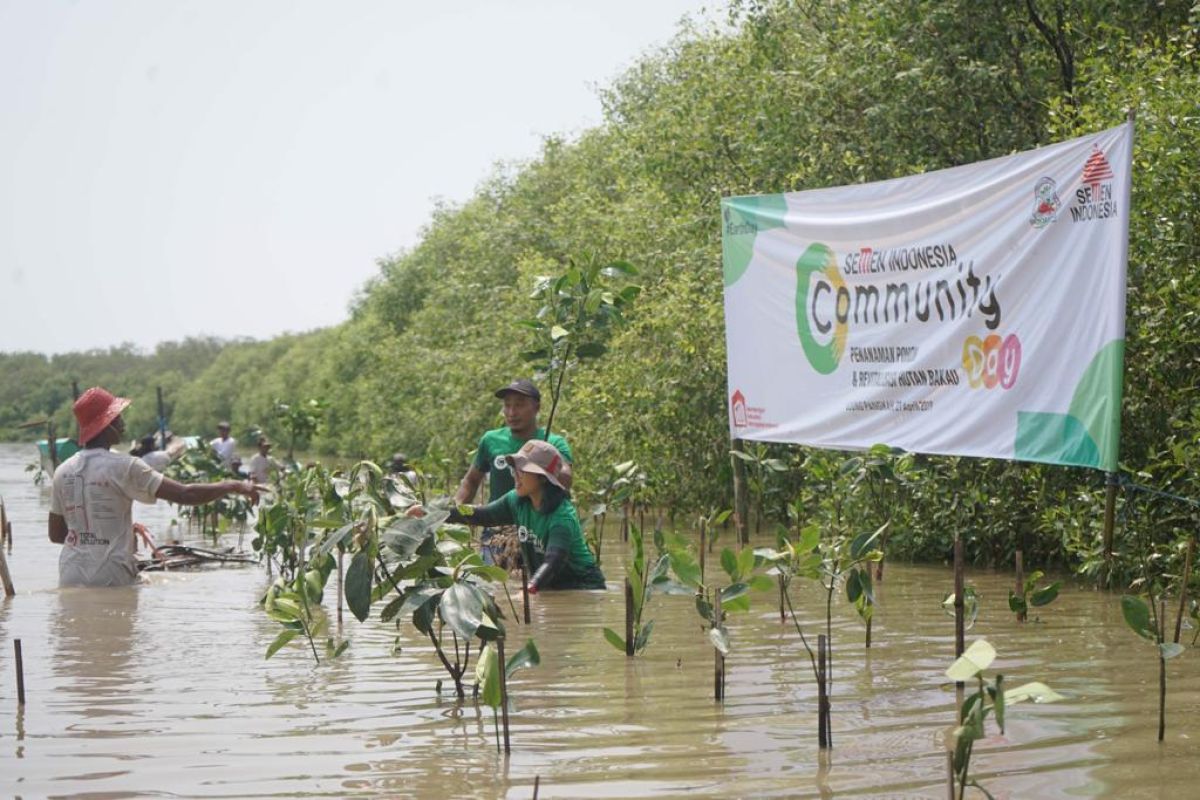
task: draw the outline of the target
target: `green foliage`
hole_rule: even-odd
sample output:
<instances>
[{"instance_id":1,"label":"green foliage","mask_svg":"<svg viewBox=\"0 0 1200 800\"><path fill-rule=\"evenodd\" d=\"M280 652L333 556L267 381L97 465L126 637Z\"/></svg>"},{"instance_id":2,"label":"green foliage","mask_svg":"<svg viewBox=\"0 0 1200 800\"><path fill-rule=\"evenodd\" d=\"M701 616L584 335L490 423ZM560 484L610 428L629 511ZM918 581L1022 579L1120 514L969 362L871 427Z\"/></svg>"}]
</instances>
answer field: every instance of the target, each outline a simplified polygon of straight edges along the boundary
<instances>
[{"instance_id":1,"label":"green foliage","mask_svg":"<svg viewBox=\"0 0 1200 800\"><path fill-rule=\"evenodd\" d=\"M499 422L489 392L522 369L524 351L545 351L538 364L566 368L585 345L590 367L572 374L569 407L558 408L552 424L586 446L575 476L577 490L603 487L611 464L634 460L647 474L647 501L664 510L730 507L719 202L722 196L807 189L903 176L1006 154L1112 126L1136 110L1121 465L1140 481L1185 497L1200 497L1200 407L1195 401L1200 342L1200 183L1198 26L1193 0L1085 0L984 4L953 0L833 0L825 3L733 2L713 21L685 23L672 43L641 58L600 92L605 121L572 140L549 136L536 159L488 175L470 200L436 209L416 246L385 257L341 326L261 342L190 340L140 354L131 347L48 357L25 353L0 355L0 433L32 439L15 425L51 416L61 432L72 430L70 380L101 385L136 399L127 416L133 435L154 429L154 386L163 385L175 432L206 432L222 417L284 439L286 432L272 414L275 398L327 398L329 410L309 446L318 452L379 460L399 448L442 477L461 475L481 431ZM760 520L840 532L872 529L888 521L889 557L941 562L959 534L972 564L1007 565L1018 547L1031 563L1072 568L1118 586L1139 575L1136 556L1119 535L1116 559L1106 560L1099 544L1104 492L1101 476L1087 470L943 457L870 454L856 456L767 444L754 458L786 466L764 472L756 507ZM576 325L573 313L604 310L603 269L635 261L641 290L634 304L611 302L626 324ZM1197 522L1165 503L1142 512L1169 539ZM539 320L528 338L509 335L518 320ZM1164 549L1174 569L1178 550Z\"/></svg>"},{"instance_id":2,"label":"green foliage","mask_svg":"<svg viewBox=\"0 0 1200 800\"><path fill-rule=\"evenodd\" d=\"M632 555L627 576L632 591L633 615L633 654L639 653L647 647L654 623L652 619L643 624L643 614L654 588L666 584L668 579L669 556L663 553L652 566L648 568L645 553L642 530L635 525L630 527L629 535L632 548ZM602 630L606 640L623 653L628 653L627 643L624 637L607 627Z\"/></svg>"},{"instance_id":3,"label":"green foliage","mask_svg":"<svg viewBox=\"0 0 1200 800\"><path fill-rule=\"evenodd\" d=\"M1056 581L1039 588L1035 588L1037 583L1045 574L1040 570L1036 570L1025 579L1022 588L1022 593L1018 595L1010 589L1008 601L1010 610L1016 614L1022 621L1026 616L1030 607L1041 607L1047 605L1056 599L1062 581Z\"/></svg>"},{"instance_id":4,"label":"green foliage","mask_svg":"<svg viewBox=\"0 0 1200 800\"><path fill-rule=\"evenodd\" d=\"M977 682L978 689L965 699L958 713L958 725L951 734L954 749L952 764L958 799L963 798L967 786L975 787L987 796L992 797L970 774L970 763L975 743L985 737L985 720L993 714L1002 735L1005 728L1006 708L1026 700L1042 703L1055 702L1063 698L1044 684L1033 682L1011 689L1005 690L1003 675L998 674L989 682L983 673L995 659L996 651L986 640L981 639L974 642L946 671L947 677L958 682L965 682L974 678Z\"/></svg>"}]
</instances>

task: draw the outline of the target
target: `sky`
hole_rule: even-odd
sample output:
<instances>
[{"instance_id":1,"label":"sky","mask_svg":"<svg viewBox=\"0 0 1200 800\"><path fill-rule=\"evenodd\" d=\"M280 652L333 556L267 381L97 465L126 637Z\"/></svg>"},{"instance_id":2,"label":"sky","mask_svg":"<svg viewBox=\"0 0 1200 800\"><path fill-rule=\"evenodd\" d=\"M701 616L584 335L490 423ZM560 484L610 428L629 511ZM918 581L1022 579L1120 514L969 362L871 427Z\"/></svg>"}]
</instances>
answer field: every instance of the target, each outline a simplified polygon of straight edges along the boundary
<instances>
[{"instance_id":1,"label":"sky","mask_svg":"<svg viewBox=\"0 0 1200 800\"><path fill-rule=\"evenodd\" d=\"M69 352L132 343L149 352L157 342L200 336L268 338L343 322L354 294L377 270L377 260L415 245L437 201L464 202L498 164L535 158L546 135L576 135L602 121L598 92L646 53L669 43L684 15L700 21L714 0L445 0L441 2L264 0L0 0L0 279L0 351Z\"/></svg>"}]
</instances>

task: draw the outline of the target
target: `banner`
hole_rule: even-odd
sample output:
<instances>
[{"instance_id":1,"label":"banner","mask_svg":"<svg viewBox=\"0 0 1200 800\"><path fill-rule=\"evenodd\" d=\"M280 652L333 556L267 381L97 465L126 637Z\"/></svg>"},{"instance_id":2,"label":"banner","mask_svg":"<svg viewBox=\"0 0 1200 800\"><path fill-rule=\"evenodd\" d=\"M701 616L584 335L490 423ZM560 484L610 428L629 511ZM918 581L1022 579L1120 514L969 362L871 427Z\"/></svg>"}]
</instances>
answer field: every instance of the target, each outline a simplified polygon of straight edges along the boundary
<instances>
[{"instance_id":1,"label":"banner","mask_svg":"<svg viewBox=\"0 0 1200 800\"><path fill-rule=\"evenodd\" d=\"M731 437L751 440L798 443L824 448L861 449L880 443L915 452L1012 459L1115 470L1117 466L1124 343L1125 289L1133 128L1130 123L1097 134L998 159L890 181L787 194L728 198L722 202L723 256Z\"/></svg>"}]
</instances>

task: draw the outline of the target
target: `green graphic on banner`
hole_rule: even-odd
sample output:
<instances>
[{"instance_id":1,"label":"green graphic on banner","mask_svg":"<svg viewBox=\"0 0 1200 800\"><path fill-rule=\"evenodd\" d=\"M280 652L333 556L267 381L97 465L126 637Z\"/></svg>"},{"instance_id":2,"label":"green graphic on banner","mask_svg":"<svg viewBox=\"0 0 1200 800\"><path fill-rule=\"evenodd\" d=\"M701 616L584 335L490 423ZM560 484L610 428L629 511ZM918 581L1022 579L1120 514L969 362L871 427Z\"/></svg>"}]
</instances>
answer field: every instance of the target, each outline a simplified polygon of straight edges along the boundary
<instances>
[{"instance_id":1,"label":"green graphic on banner","mask_svg":"<svg viewBox=\"0 0 1200 800\"><path fill-rule=\"evenodd\" d=\"M845 284L838 271L834 253L825 244L815 243L807 248L796 264L797 280L795 307L797 332L805 354L814 370L821 374L830 374L836 369L844 351L847 337L847 323L836 319L825 323L825 330L820 330L820 323L809 315L810 295L816 292L813 286L813 277L824 278L823 286L832 295L839 290L845 291ZM813 331L814 324L820 334L832 334L829 342L823 345L818 343Z\"/></svg>"},{"instance_id":2,"label":"green graphic on banner","mask_svg":"<svg viewBox=\"0 0 1200 800\"><path fill-rule=\"evenodd\" d=\"M1067 414L1044 412L1019 412L1015 448L1015 458L1029 461L1099 468L1109 471L1117 470L1118 459L1124 340L1114 340L1102 348L1093 358L1076 387Z\"/></svg>"},{"instance_id":3,"label":"green graphic on banner","mask_svg":"<svg viewBox=\"0 0 1200 800\"><path fill-rule=\"evenodd\" d=\"M786 202L782 194L728 198L722 200L722 231L724 286L731 286L746 272L752 257L755 239L760 232L783 227Z\"/></svg>"}]
</instances>

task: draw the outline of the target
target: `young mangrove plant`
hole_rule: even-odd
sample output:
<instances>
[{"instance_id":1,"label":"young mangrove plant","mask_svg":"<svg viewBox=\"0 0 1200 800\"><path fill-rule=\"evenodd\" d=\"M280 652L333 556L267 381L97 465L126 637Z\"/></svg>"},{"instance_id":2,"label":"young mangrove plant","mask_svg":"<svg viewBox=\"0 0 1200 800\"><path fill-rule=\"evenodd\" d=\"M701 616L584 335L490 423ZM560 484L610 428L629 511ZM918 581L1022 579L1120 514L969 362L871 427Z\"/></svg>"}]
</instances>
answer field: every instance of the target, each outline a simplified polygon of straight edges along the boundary
<instances>
[{"instance_id":1,"label":"young mangrove plant","mask_svg":"<svg viewBox=\"0 0 1200 800\"><path fill-rule=\"evenodd\" d=\"M696 557L692 554L689 542L676 533L662 537L669 567L679 587L695 592L695 609L708 626L707 635L715 650L714 675L714 700L722 700L724 696L725 672L725 660L730 651L730 637L725 621L729 612L747 612L750 608L749 591L770 591L774 586L774 581L765 575L754 573L762 562L749 547L736 552L728 548L721 550L720 563L730 583L722 587L703 577ZM680 591L668 583L663 586L668 593Z\"/></svg>"},{"instance_id":2,"label":"young mangrove plant","mask_svg":"<svg viewBox=\"0 0 1200 800\"><path fill-rule=\"evenodd\" d=\"M552 400L545 426L546 434L550 434L561 396L563 382L568 369L579 361L596 358L607 352L607 339L612 329L622 324L629 305L640 291L640 287L632 284L620 285L626 278L638 274L633 266L623 261L606 263L589 255L576 260L570 259L561 275L539 277L531 296L539 305L534 317L520 322L521 326L529 330L532 340L530 348L521 355L548 379Z\"/></svg>"},{"instance_id":3,"label":"young mangrove plant","mask_svg":"<svg viewBox=\"0 0 1200 800\"><path fill-rule=\"evenodd\" d=\"M612 467L610 473L598 489L593 490L592 495L596 501L591 510L591 514L593 522L592 533L588 541L598 564L600 564L605 522L611 509L622 509L627 519L628 515L626 506L632 496L646 481L646 475L634 461L626 461Z\"/></svg>"},{"instance_id":4,"label":"young mangrove plant","mask_svg":"<svg viewBox=\"0 0 1200 800\"><path fill-rule=\"evenodd\" d=\"M178 509L180 514L199 526L202 536L213 539L237 526L245 525L250 515L251 504L246 496L230 495L208 504L193 506L182 506ZM208 447L187 449L180 458L167 467L164 474L183 483L204 483L228 479L231 474Z\"/></svg>"},{"instance_id":5,"label":"young mangrove plant","mask_svg":"<svg viewBox=\"0 0 1200 800\"><path fill-rule=\"evenodd\" d=\"M1017 615L1018 620L1024 621L1027 617L1029 609L1046 606L1056 599L1061 585L1061 581L1056 581L1036 589L1037 584L1044 576L1044 571L1036 570L1024 580L1020 596L1010 589L1008 601L1010 610Z\"/></svg>"},{"instance_id":6,"label":"young mangrove plant","mask_svg":"<svg viewBox=\"0 0 1200 800\"><path fill-rule=\"evenodd\" d=\"M316 398L311 398L303 403L287 402L276 399L273 406L273 414L278 424L282 426L287 435L288 446L287 459L289 463L294 462L294 453L297 446L307 446L313 436L319 429L329 405L326 401Z\"/></svg>"},{"instance_id":7,"label":"young mangrove plant","mask_svg":"<svg viewBox=\"0 0 1200 800\"><path fill-rule=\"evenodd\" d=\"M1028 683L1014 689L1004 690L1004 676L998 673L990 682L983 673L995 659L996 651L986 640L981 639L974 642L944 673L955 682L977 681L977 690L965 699L957 714L957 726L951 733L953 752L951 763L951 796L962 800L967 786L974 787L993 800L993 796L971 776L970 765L975 743L985 738L985 721L992 714L1001 733L1004 734L1006 708L1029 699L1039 703L1055 702L1063 698L1041 682Z\"/></svg>"},{"instance_id":8,"label":"young mangrove plant","mask_svg":"<svg viewBox=\"0 0 1200 800\"><path fill-rule=\"evenodd\" d=\"M1137 596L1126 595L1121 597L1121 610L1127 625L1141 638L1155 645L1155 652L1159 667L1159 719L1157 739L1163 741L1165 734L1166 680L1166 662L1184 653L1184 647L1177 642L1167 641L1165 627L1166 623L1165 602L1156 603L1154 592L1150 589L1149 602Z\"/></svg>"},{"instance_id":9,"label":"young mangrove plant","mask_svg":"<svg viewBox=\"0 0 1200 800\"><path fill-rule=\"evenodd\" d=\"M626 579L626 625L624 637L606 626L602 632L608 642L628 656L632 656L644 650L648 644L654 623L653 619L643 623L643 614L655 586L665 584L668 579L669 556L665 553L660 556L651 568L647 569L643 536L640 527L634 526L629 530L633 553Z\"/></svg>"},{"instance_id":10,"label":"young mangrove plant","mask_svg":"<svg viewBox=\"0 0 1200 800\"><path fill-rule=\"evenodd\" d=\"M521 668L537 666L540 662L540 654L534 641L530 639L519 651L506 659L502 673L500 662L503 637L485 645L477 661L475 676L480 698L484 704L493 709L493 714L497 743L497 751L501 750L499 716L503 711L504 725L504 751L509 751L508 712L511 706L511 696L508 691L508 679Z\"/></svg>"}]
</instances>

